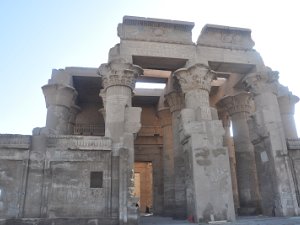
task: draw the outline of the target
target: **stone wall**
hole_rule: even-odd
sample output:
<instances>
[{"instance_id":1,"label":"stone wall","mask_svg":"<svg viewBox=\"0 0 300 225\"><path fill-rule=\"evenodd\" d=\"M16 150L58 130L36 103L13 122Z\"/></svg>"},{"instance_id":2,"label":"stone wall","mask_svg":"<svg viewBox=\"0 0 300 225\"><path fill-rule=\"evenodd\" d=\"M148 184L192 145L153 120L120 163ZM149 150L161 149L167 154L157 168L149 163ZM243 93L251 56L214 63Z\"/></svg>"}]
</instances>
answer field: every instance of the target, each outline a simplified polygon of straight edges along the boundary
<instances>
[{"instance_id":1,"label":"stone wall","mask_svg":"<svg viewBox=\"0 0 300 225\"><path fill-rule=\"evenodd\" d=\"M28 218L48 218L56 224L71 224L66 221L62 222L59 218L65 217L72 218L88 219L93 218L98 221L112 219L111 202L111 140L105 137L75 136L58 135L54 136L36 135L32 136L12 135L0 135L0 188L1 192L0 199L0 205L1 209L0 218L5 219ZM14 224L18 223L22 224L21 219L15 220Z\"/></svg>"},{"instance_id":2,"label":"stone wall","mask_svg":"<svg viewBox=\"0 0 300 225\"><path fill-rule=\"evenodd\" d=\"M21 217L23 213L26 188L26 183L28 167L29 159L29 151L31 144L31 137L23 135L0 135L0 218L10 218Z\"/></svg>"}]
</instances>

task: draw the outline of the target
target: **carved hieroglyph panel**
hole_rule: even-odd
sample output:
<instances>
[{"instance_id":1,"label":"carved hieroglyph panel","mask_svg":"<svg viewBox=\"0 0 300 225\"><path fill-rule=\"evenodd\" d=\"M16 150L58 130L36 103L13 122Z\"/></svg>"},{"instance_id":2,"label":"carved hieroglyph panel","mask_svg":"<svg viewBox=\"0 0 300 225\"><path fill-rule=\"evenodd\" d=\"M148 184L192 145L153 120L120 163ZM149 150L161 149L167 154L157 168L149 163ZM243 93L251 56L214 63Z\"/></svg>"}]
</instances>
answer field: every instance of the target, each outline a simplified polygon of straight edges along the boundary
<instances>
[{"instance_id":1,"label":"carved hieroglyph panel","mask_svg":"<svg viewBox=\"0 0 300 225\"><path fill-rule=\"evenodd\" d=\"M48 199L48 213L49 217L107 217L110 210L110 202L111 194L110 192L111 186L110 160L105 160L104 156L103 161L93 162L73 162L69 161L61 162L51 162L50 166L51 170L52 176ZM103 183L102 188L90 188L90 173L93 171L103 171Z\"/></svg>"}]
</instances>

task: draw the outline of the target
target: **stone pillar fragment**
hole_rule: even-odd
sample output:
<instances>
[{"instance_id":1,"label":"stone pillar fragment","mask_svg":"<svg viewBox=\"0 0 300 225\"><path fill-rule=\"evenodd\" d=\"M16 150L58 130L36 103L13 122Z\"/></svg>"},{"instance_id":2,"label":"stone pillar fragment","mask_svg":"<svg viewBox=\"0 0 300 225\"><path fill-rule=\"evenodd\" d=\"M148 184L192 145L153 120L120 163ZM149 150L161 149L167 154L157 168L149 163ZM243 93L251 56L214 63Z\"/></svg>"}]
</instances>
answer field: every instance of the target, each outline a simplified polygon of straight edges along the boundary
<instances>
[{"instance_id":1,"label":"stone pillar fragment","mask_svg":"<svg viewBox=\"0 0 300 225\"><path fill-rule=\"evenodd\" d=\"M174 212L174 162L173 141L172 118L169 108L165 107L158 110L158 114L162 128L163 134L163 159L164 193L164 215L167 216L172 216Z\"/></svg>"},{"instance_id":2,"label":"stone pillar fragment","mask_svg":"<svg viewBox=\"0 0 300 225\"><path fill-rule=\"evenodd\" d=\"M180 142L179 133L179 128L180 124L179 117L180 112L184 105L184 97L182 93L174 91L170 92L165 97L169 106L170 111L172 115L172 127L173 141L174 163L174 198L173 217L176 219L187 219L186 200L185 176L184 152L182 146Z\"/></svg>"},{"instance_id":3,"label":"stone pillar fragment","mask_svg":"<svg viewBox=\"0 0 300 225\"><path fill-rule=\"evenodd\" d=\"M196 64L186 69L180 69L174 72L174 75L179 82L182 90L185 95L185 108L180 112L182 129L180 133L180 140L186 153L188 163L186 166L187 173L186 178L186 191L188 216L193 218L195 222L205 222L217 220L235 220L230 170L228 152L223 145L223 140L224 130L220 120L212 120L212 117L209 102L209 93L211 86L211 82L214 77L214 72L209 69L206 65L200 64Z\"/></svg>"},{"instance_id":4,"label":"stone pillar fragment","mask_svg":"<svg viewBox=\"0 0 300 225\"><path fill-rule=\"evenodd\" d=\"M281 91L278 96L278 100L283 127L285 132L285 137L288 138L298 138L298 136L294 118L295 106L295 105L299 100L299 98L291 93L287 88L283 87L280 89L285 91Z\"/></svg>"},{"instance_id":5,"label":"stone pillar fragment","mask_svg":"<svg viewBox=\"0 0 300 225\"><path fill-rule=\"evenodd\" d=\"M231 137L230 130L230 121L228 113L224 111L224 108L222 108L219 114L221 116L219 116L222 121L223 126L225 131L224 138L224 147L225 145L228 149L230 165L231 173L232 186L233 190L233 194L235 210L236 210L240 207L239 202L238 186L237 182L236 165L235 149L233 141L233 138Z\"/></svg>"},{"instance_id":6,"label":"stone pillar fragment","mask_svg":"<svg viewBox=\"0 0 300 225\"><path fill-rule=\"evenodd\" d=\"M133 196L134 186L134 134L137 133L141 126L140 121L141 108L135 107L131 107L132 103L132 91L134 88L137 76L142 73L142 69L140 67L124 62L121 60L116 60L106 64L102 64L99 69L99 73L102 77L102 82L104 89L101 93L103 100L105 112L105 136L110 137L113 144L113 161L112 170L118 170L118 173L113 173L113 175L118 177L112 177L112 195L118 196L118 199L113 199L112 206L112 211L119 211L119 224L137 224L137 210L135 205L137 201ZM118 158L120 160L114 160L114 158ZM120 187L117 190L116 186Z\"/></svg>"},{"instance_id":7,"label":"stone pillar fragment","mask_svg":"<svg viewBox=\"0 0 300 225\"><path fill-rule=\"evenodd\" d=\"M47 112L46 127L50 133L57 134L69 134L69 126L70 108L74 103L77 96L77 91L72 87L64 84L60 84L54 83L56 84L49 84L42 87L46 102Z\"/></svg>"},{"instance_id":8,"label":"stone pillar fragment","mask_svg":"<svg viewBox=\"0 0 300 225\"><path fill-rule=\"evenodd\" d=\"M251 105L251 95L246 92L242 92L234 96L227 96L223 98L219 101L218 105L222 106L229 114L232 120L233 134L234 144L235 148L236 162L237 167L236 169L238 185L239 195L239 199L240 207L238 211L240 215L249 215L258 214L260 211L260 197L258 183L256 166L255 159L254 148L251 142L249 132L247 121L249 117L252 108Z\"/></svg>"},{"instance_id":9,"label":"stone pillar fragment","mask_svg":"<svg viewBox=\"0 0 300 225\"><path fill-rule=\"evenodd\" d=\"M277 87L278 73L267 68L263 71L248 74L243 80L246 89L253 93L256 111L249 121L250 132L250 136L255 149L257 168L261 194L263 215L288 216L298 215L299 212L295 194L295 185L292 176L290 167L284 131L282 124L281 116L276 94L277 92Z\"/></svg>"}]
</instances>

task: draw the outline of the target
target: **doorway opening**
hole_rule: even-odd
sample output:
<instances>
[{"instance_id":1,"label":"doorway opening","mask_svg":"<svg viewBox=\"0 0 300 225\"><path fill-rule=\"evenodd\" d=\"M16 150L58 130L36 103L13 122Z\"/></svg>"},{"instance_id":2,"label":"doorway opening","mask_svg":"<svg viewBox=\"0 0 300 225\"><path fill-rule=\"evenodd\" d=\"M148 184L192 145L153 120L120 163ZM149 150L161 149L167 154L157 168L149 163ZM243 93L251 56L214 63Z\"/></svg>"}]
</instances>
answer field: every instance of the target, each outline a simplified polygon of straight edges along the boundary
<instances>
[{"instance_id":1,"label":"doorway opening","mask_svg":"<svg viewBox=\"0 0 300 225\"><path fill-rule=\"evenodd\" d=\"M135 177L134 175L135 183L134 195L139 198L138 205L140 213L152 213L153 199L153 171L152 162L135 162L134 168L135 172Z\"/></svg>"}]
</instances>

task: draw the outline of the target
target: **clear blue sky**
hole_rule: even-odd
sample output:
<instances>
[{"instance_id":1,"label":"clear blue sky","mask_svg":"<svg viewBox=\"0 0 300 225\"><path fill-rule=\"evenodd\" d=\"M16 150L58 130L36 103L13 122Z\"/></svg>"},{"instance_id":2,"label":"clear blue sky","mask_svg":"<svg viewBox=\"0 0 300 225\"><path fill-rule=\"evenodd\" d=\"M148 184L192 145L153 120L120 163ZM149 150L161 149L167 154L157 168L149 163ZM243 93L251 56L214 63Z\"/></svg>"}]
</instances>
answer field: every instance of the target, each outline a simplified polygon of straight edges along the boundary
<instances>
[{"instance_id":1,"label":"clear blue sky","mask_svg":"<svg viewBox=\"0 0 300 225\"><path fill-rule=\"evenodd\" d=\"M0 108L0 133L10 133L31 134L32 128L45 126L46 116L46 109L41 88L50 77L52 68L63 68L69 66L97 67L102 63L106 62L109 49L119 42L117 35L117 24L121 22L124 15L182 20L195 22L196 26L193 31L193 37L195 42L203 26L208 23L249 28L252 29L252 37L256 44L254 48L261 53L266 65L280 72L280 82L289 87L294 94L300 96L300 73L298 68L300 49L300 14L297 0L274 1L210 0L148 0L47 0L0 0L0 7ZM300 132L300 102L295 115L298 127L298 135Z\"/></svg>"}]
</instances>

